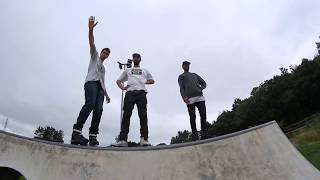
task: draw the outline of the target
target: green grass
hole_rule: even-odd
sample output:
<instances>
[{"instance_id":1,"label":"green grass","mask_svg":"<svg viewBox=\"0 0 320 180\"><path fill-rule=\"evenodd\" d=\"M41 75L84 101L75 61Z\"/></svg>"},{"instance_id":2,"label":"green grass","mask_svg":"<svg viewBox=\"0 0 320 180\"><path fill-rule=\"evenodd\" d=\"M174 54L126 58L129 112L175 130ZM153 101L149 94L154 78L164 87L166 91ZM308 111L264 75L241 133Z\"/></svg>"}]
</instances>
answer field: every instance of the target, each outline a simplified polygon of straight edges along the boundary
<instances>
[{"instance_id":1,"label":"green grass","mask_svg":"<svg viewBox=\"0 0 320 180\"><path fill-rule=\"evenodd\" d=\"M293 133L288 136L290 140L305 157L307 159L317 168L320 170L320 119L318 116L316 119L312 120L312 122L305 127Z\"/></svg>"},{"instance_id":2,"label":"green grass","mask_svg":"<svg viewBox=\"0 0 320 180\"><path fill-rule=\"evenodd\" d=\"M297 147L297 148L306 158L307 159L317 168L320 170L320 141L318 142L316 142L304 144Z\"/></svg>"}]
</instances>

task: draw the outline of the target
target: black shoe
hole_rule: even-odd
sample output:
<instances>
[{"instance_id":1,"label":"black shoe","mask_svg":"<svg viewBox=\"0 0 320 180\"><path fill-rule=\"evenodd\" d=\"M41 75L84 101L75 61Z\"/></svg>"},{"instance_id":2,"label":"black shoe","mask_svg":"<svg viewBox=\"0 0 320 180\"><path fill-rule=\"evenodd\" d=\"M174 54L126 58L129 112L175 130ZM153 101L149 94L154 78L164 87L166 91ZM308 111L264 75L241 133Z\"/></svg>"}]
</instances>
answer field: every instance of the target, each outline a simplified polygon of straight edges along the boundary
<instances>
[{"instance_id":1,"label":"black shoe","mask_svg":"<svg viewBox=\"0 0 320 180\"><path fill-rule=\"evenodd\" d=\"M203 140L208 139L207 135L205 134L201 134L200 137L201 135L200 139Z\"/></svg>"},{"instance_id":2,"label":"black shoe","mask_svg":"<svg viewBox=\"0 0 320 180\"><path fill-rule=\"evenodd\" d=\"M98 146L99 145L99 141L97 140L96 136L89 136L89 145L92 146Z\"/></svg>"},{"instance_id":3,"label":"black shoe","mask_svg":"<svg viewBox=\"0 0 320 180\"><path fill-rule=\"evenodd\" d=\"M192 141L196 141L199 140L199 136L198 133L192 133L191 137L192 139Z\"/></svg>"},{"instance_id":4,"label":"black shoe","mask_svg":"<svg viewBox=\"0 0 320 180\"><path fill-rule=\"evenodd\" d=\"M208 139L208 135L207 130L201 130L200 133L200 138L201 140Z\"/></svg>"},{"instance_id":5,"label":"black shoe","mask_svg":"<svg viewBox=\"0 0 320 180\"><path fill-rule=\"evenodd\" d=\"M71 144L76 145L81 145L86 146L88 144L89 140L82 135L81 133L73 132L72 135L71 140Z\"/></svg>"}]
</instances>

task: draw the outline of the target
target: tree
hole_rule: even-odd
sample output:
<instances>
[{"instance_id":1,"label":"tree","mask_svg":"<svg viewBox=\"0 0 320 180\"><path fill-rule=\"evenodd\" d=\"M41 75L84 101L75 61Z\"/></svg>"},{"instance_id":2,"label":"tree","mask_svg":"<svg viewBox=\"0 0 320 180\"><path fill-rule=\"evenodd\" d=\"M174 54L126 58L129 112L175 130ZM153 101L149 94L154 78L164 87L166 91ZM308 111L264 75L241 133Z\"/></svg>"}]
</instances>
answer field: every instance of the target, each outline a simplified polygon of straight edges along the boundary
<instances>
[{"instance_id":1,"label":"tree","mask_svg":"<svg viewBox=\"0 0 320 180\"><path fill-rule=\"evenodd\" d=\"M168 144L164 143L161 143L157 144L157 146L166 146Z\"/></svg>"},{"instance_id":2,"label":"tree","mask_svg":"<svg viewBox=\"0 0 320 180\"><path fill-rule=\"evenodd\" d=\"M240 105L241 101L241 99L240 98L236 98L234 101L234 102L232 106L233 111L234 110Z\"/></svg>"},{"instance_id":3,"label":"tree","mask_svg":"<svg viewBox=\"0 0 320 180\"><path fill-rule=\"evenodd\" d=\"M183 130L185 131L178 131L178 135L174 137L172 137L171 142L171 144L175 144L179 143L190 142L192 141L191 135L192 133L187 130Z\"/></svg>"},{"instance_id":4,"label":"tree","mask_svg":"<svg viewBox=\"0 0 320 180\"><path fill-rule=\"evenodd\" d=\"M318 55L320 55L320 42L316 42L317 49L318 51ZM319 37L320 39L320 36Z\"/></svg>"},{"instance_id":5,"label":"tree","mask_svg":"<svg viewBox=\"0 0 320 180\"><path fill-rule=\"evenodd\" d=\"M49 126L43 127L39 126L35 131L34 133L36 136L34 138L50 141L56 142L60 142L62 143L64 142L63 138L64 136L64 132L61 130L59 130L59 131L54 128Z\"/></svg>"},{"instance_id":6,"label":"tree","mask_svg":"<svg viewBox=\"0 0 320 180\"><path fill-rule=\"evenodd\" d=\"M282 75L283 74L288 74L288 69L286 68L281 67L280 70Z\"/></svg>"}]
</instances>

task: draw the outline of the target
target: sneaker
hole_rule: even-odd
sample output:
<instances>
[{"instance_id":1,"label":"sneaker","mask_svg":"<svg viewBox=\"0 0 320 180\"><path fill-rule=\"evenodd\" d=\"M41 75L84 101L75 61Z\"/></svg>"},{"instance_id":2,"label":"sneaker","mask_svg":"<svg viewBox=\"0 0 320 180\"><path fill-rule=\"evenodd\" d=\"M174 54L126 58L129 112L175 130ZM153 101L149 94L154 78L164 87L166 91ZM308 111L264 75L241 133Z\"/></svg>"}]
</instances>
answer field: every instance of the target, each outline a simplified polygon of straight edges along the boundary
<instances>
[{"instance_id":1,"label":"sneaker","mask_svg":"<svg viewBox=\"0 0 320 180\"><path fill-rule=\"evenodd\" d=\"M145 137L141 137L140 140L140 146L151 146L151 145L148 141L143 138Z\"/></svg>"},{"instance_id":2,"label":"sneaker","mask_svg":"<svg viewBox=\"0 0 320 180\"><path fill-rule=\"evenodd\" d=\"M92 146L98 146L99 145L99 141L97 140L97 136L96 135L92 136L94 135L89 135L89 145Z\"/></svg>"},{"instance_id":3,"label":"sneaker","mask_svg":"<svg viewBox=\"0 0 320 180\"><path fill-rule=\"evenodd\" d=\"M128 147L128 145L127 141L123 140L119 140L121 141L118 141L114 143L111 144L112 147Z\"/></svg>"},{"instance_id":4,"label":"sneaker","mask_svg":"<svg viewBox=\"0 0 320 180\"><path fill-rule=\"evenodd\" d=\"M82 135L81 133L77 132L73 132L72 135L71 140L71 144L76 145L84 145L84 146L88 144L89 140Z\"/></svg>"},{"instance_id":5,"label":"sneaker","mask_svg":"<svg viewBox=\"0 0 320 180\"><path fill-rule=\"evenodd\" d=\"M200 137L201 141L202 140L208 139L207 135L205 134L201 134Z\"/></svg>"},{"instance_id":6,"label":"sneaker","mask_svg":"<svg viewBox=\"0 0 320 180\"><path fill-rule=\"evenodd\" d=\"M191 137L192 139L192 141L196 141L199 140L199 136L197 131L196 133L192 133Z\"/></svg>"}]
</instances>

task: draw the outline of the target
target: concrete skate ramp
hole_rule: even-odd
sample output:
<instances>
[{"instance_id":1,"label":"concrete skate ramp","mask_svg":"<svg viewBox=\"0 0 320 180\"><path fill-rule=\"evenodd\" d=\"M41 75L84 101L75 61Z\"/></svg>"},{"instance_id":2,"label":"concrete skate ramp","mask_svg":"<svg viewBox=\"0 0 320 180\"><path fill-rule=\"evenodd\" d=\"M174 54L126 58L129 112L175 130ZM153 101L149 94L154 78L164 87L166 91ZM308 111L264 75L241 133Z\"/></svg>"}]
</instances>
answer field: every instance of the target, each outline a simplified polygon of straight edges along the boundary
<instances>
[{"instance_id":1,"label":"concrete skate ramp","mask_svg":"<svg viewBox=\"0 0 320 180\"><path fill-rule=\"evenodd\" d=\"M275 122L271 122L256 127L235 133L211 139L189 143L165 146L138 148L99 148L81 147L47 142L19 136L4 132L0 132L0 166L12 168L20 172L29 180L241 180L320 180L320 172L307 161L292 145Z\"/></svg>"}]
</instances>

